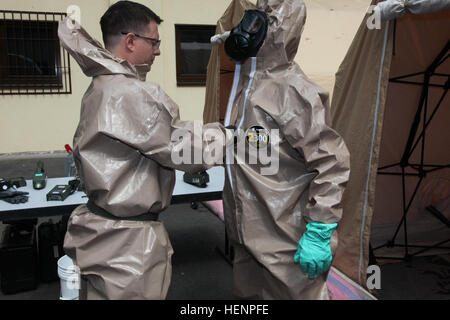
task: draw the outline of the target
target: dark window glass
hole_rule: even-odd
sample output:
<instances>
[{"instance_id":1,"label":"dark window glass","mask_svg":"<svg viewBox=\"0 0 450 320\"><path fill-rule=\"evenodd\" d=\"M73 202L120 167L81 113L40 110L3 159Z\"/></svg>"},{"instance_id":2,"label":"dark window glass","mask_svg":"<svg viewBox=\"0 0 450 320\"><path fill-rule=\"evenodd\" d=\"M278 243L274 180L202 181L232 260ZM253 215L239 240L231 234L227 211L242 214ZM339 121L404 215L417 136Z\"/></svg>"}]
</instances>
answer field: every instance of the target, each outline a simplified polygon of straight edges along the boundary
<instances>
[{"instance_id":1,"label":"dark window glass","mask_svg":"<svg viewBox=\"0 0 450 320\"><path fill-rule=\"evenodd\" d=\"M175 25L176 37L177 81L177 85L182 86L194 85L203 86L206 84L206 78L207 66L209 61L211 49L210 39L215 33L215 26L211 25Z\"/></svg>"}]
</instances>

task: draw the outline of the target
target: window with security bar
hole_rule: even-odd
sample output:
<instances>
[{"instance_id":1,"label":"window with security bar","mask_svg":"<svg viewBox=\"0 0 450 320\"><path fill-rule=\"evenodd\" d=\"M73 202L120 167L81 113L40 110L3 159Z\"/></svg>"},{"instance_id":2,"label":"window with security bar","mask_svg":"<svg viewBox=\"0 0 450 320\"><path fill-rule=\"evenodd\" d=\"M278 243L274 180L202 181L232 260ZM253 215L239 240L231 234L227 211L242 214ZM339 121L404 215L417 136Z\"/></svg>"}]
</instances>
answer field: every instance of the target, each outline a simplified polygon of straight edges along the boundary
<instances>
[{"instance_id":1,"label":"window with security bar","mask_svg":"<svg viewBox=\"0 0 450 320\"><path fill-rule=\"evenodd\" d=\"M67 13L44 12L9 11L0 10L0 95L29 94L71 94L71 80L69 55L60 45L57 33L59 22L65 17Z\"/></svg>"}]
</instances>

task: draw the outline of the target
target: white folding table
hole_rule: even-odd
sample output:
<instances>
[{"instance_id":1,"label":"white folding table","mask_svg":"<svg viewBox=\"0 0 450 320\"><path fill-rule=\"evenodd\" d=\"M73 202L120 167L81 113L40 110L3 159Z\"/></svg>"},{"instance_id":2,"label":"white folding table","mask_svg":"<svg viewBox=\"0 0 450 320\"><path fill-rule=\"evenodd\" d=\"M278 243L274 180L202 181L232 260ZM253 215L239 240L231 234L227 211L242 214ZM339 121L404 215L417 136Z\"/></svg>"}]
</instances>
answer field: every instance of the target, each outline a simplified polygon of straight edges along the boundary
<instances>
[{"instance_id":1,"label":"white folding table","mask_svg":"<svg viewBox=\"0 0 450 320\"><path fill-rule=\"evenodd\" d=\"M49 178L45 188L40 190L33 189L31 180L27 180L27 186L18 188L18 191L22 191L29 192L29 198L28 202L19 204L11 204L4 201L0 201L0 221L24 220L42 217L55 216L67 214L71 213L78 205L86 203L88 199L84 192L78 191L69 196L63 201L47 201L46 197L47 193L57 185L66 185L69 181L75 179L72 177L63 177L61 178ZM171 203L172 204L217 200L222 199L222 192L224 184L224 167L213 167L207 171L209 175L209 182L205 188L196 187L183 181L183 172L176 170L176 181Z\"/></svg>"}]
</instances>

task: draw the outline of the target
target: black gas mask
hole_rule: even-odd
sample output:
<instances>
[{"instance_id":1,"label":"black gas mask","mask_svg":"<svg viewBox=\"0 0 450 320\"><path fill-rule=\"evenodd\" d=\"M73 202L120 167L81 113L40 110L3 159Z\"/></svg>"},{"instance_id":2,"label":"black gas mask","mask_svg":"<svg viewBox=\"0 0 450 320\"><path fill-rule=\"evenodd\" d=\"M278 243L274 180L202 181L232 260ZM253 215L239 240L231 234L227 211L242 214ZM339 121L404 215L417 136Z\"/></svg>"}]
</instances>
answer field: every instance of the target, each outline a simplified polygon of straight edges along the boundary
<instances>
[{"instance_id":1,"label":"black gas mask","mask_svg":"<svg viewBox=\"0 0 450 320\"><path fill-rule=\"evenodd\" d=\"M246 10L244 16L239 25L238 25L232 29L229 36L225 42L225 50L228 56L233 60L237 62L242 62L251 57L255 57L264 42L267 33L268 25L268 19L265 12L258 10Z\"/></svg>"}]
</instances>

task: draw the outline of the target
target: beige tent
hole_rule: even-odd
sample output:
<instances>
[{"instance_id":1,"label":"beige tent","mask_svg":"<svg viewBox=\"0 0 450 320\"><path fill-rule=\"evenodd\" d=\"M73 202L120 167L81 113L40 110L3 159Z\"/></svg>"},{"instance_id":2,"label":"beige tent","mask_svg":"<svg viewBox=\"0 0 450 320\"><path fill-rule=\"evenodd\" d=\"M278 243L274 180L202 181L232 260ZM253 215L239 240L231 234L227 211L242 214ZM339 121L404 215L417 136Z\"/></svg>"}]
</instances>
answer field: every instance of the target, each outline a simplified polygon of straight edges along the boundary
<instances>
[{"instance_id":1,"label":"beige tent","mask_svg":"<svg viewBox=\"0 0 450 320\"><path fill-rule=\"evenodd\" d=\"M408 258L420 252L430 253L429 248L416 246L440 244L449 246L450 234L448 224L449 214L450 180L449 166L450 160L450 98L447 94L450 78L449 42L450 38L450 10L424 14L407 14L396 20L377 21L376 10L374 15L365 17L344 60L337 73L332 103L333 126L344 138L351 153L351 176L343 199L344 213L339 229L340 242L334 266L359 283L365 285L370 243L374 249L374 255L386 261L395 258ZM398 7L403 1L389 1ZM386 6L382 14L386 16ZM409 0L415 4L420 1ZM378 21L380 29L375 28ZM380 1L372 1L373 5Z\"/></svg>"},{"instance_id":2,"label":"beige tent","mask_svg":"<svg viewBox=\"0 0 450 320\"><path fill-rule=\"evenodd\" d=\"M413 121L418 109L423 86L404 82L424 83L424 74L389 81L393 78L425 71L443 50L450 37L450 10L424 14L407 14L407 8L398 8L399 1L395 1L395 10L400 18L395 21L380 21L380 29L368 29L378 22L369 15L365 16L350 48L337 74L332 103L333 126L343 137L351 151L351 176L344 197L344 214L339 226L339 247L333 266L361 285L366 287L366 272L369 261L369 244L377 248L392 238L402 219L402 175L392 175L401 173L401 167L392 165L399 163L405 150ZM445 217L450 218L449 208L450 176L448 167L449 159L450 134L447 123L450 118L449 97L444 96L426 131L424 162L438 167L405 166L405 184L406 202L413 199L407 214L408 235L412 245L438 243L449 238L448 227L425 208L432 206ZM223 121L226 110L234 72L234 65L227 57L222 47L213 47L208 67L204 122ZM450 71L450 58L435 70L436 75L431 77L427 97L428 104L427 119L429 119L443 95ZM229 30L241 20L245 9L255 8L253 4L245 0L233 0L225 13L217 23L216 35ZM375 255L383 254L404 257L404 247L375 249ZM420 164L422 143L420 139L409 160L409 164ZM421 182L414 197L411 197L418 183L417 172L431 170ZM396 238L401 243L405 236L403 222ZM412 147L420 136L422 126L420 122ZM384 174L377 174L378 167L389 166ZM384 6L382 15L389 13L389 6ZM420 13L420 8L414 7L413 13ZM423 1L409 0L410 4ZM438 165L445 165L447 169L441 169Z\"/></svg>"}]
</instances>

